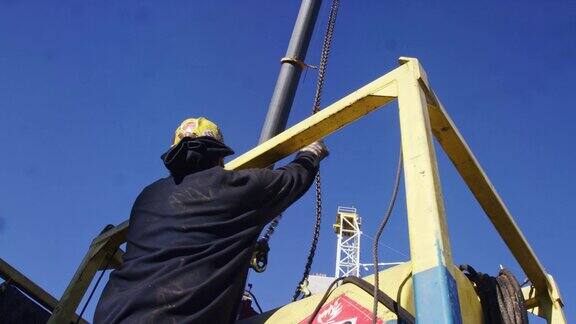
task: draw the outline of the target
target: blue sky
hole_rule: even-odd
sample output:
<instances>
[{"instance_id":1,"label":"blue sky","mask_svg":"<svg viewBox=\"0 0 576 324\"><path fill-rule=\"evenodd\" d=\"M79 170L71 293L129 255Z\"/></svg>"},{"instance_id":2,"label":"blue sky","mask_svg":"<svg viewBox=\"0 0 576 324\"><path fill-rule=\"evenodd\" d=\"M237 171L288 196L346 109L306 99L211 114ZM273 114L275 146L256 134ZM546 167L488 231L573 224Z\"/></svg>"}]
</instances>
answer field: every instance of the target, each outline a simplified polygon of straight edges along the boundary
<instances>
[{"instance_id":1,"label":"blue sky","mask_svg":"<svg viewBox=\"0 0 576 324\"><path fill-rule=\"evenodd\" d=\"M169 145L174 126L188 116L205 116L220 124L229 145L241 154L255 145L299 6L299 1L159 1L30 1L0 0L0 143L4 153L0 165L0 256L59 298L93 238L107 223L116 224L126 219L136 196L145 185L166 174L159 157ZM574 150L574 75L576 71L576 2L568 1L478 1L474 2L422 1L342 1L325 88L323 107L394 68L399 56L419 57L433 86L516 219L546 269L555 276L565 300L567 317L574 318L573 304L576 298L576 282L571 247L575 242L573 209L576 154ZM331 228L338 205L357 207L363 219L363 231L372 237L390 196L399 142L397 110L394 104L380 110L326 139L332 154L323 165L324 222L313 272L333 274L336 238ZM519 278L525 277L444 154L438 153L449 228L455 263L469 263L482 272L497 274L499 264L511 268ZM272 242L269 270L263 274L250 274L249 281L263 306L269 308L288 302L302 272L312 231L314 202L312 191L288 210ZM382 247L381 258L385 261L407 260L408 244L403 187L397 207L381 241L401 253ZM310 114L316 73L308 71L302 78L289 123L293 124ZM306 61L317 65L329 1L325 1ZM363 262L369 262L371 239L363 238ZM91 319L95 299L85 315Z\"/></svg>"}]
</instances>

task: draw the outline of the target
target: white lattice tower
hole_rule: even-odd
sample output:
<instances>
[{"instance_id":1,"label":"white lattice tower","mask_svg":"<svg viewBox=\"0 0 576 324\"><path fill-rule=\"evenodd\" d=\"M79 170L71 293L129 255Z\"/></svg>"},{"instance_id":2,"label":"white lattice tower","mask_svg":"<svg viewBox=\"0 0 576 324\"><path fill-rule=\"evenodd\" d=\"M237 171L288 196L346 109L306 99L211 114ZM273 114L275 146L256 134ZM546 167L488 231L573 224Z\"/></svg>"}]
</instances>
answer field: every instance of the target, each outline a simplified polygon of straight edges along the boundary
<instances>
[{"instance_id":1,"label":"white lattice tower","mask_svg":"<svg viewBox=\"0 0 576 324\"><path fill-rule=\"evenodd\" d=\"M333 226L338 238L336 260L335 277L348 276L359 276L360 272L360 239L361 233L360 228L361 220L357 213L355 208L345 207L338 206L336 222Z\"/></svg>"}]
</instances>

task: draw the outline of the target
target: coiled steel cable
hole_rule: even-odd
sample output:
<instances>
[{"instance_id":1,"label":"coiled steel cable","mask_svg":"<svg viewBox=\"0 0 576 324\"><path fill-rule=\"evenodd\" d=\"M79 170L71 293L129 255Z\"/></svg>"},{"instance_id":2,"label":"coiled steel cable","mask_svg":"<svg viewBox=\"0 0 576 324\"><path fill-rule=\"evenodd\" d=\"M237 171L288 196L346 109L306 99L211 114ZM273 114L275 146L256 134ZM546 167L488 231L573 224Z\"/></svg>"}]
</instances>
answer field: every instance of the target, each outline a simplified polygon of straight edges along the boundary
<instances>
[{"instance_id":1,"label":"coiled steel cable","mask_svg":"<svg viewBox=\"0 0 576 324\"><path fill-rule=\"evenodd\" d=\"M460 265L460 269L474 285L481 302L485 323L506 324L528 324L528 315L525 302L520 285L514 276L509 270L502 268L499 272L498 276L494 277L478 272L472 267L468 265Z\"/></svg>"}]
</instances>

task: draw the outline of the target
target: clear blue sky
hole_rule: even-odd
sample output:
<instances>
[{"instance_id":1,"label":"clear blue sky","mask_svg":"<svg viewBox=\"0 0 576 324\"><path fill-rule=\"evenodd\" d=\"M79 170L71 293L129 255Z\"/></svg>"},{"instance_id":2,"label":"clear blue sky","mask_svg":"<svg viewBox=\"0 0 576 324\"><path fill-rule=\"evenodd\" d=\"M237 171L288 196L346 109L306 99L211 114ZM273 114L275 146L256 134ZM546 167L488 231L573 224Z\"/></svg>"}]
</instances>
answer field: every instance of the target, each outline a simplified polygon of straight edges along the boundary
<instances>
[{"instance_id":1,"label":"clear blue sky","mask_svg":"<svg viewBox=\"0 0 576 324\"><path fill-rule=\"evenodd\" d=\"M229 144L240 154L256 144L279 67L299 6L299 1L30 1L0 0L0 143L3 154L0 163L0 256L59 298L94 236L108 223L116 224L126 219L136 196L145 185L166 174L159 156L167 148L175 125L188 116L207 116L220 125ZM576 70L576 3L572 1L343 1L338 18L323 107L395 67L399 55L419 57L436 91L510 209L547 270L555 276L563 293L569 319L575 317L576 287L572 246L575 242L574 195L576 153L574 149L574 77ZM390 194L399 143L397 110L391 105L326 139L332 153L323 166L324 192L324 225L313 271L333 274L336 238L331 229L337 205L356 206L363 217L363 232L373 236ZM454 257L456 263L469 263L482 272L497 273L499 263L511 268L521 280L524 275L445 156L438 154ZM249 280L265 308L286 304L300 278L311 236L314 203L312 192L289 209L273 240L269 270L263 274L251 274ZM404 254L409 254L403 190L396 211L381 241ZM311 70L303 77L290 120L291 125L310 113L316 74ZM307 61L317 65L329 1L325 1ZM407 256L382 248L381 258L385 261L405 260ZM369 261L370 240L365 238L362 251L364 261ZM91 319L95 299L85 315Z\"/></svg>"}]
</instances>

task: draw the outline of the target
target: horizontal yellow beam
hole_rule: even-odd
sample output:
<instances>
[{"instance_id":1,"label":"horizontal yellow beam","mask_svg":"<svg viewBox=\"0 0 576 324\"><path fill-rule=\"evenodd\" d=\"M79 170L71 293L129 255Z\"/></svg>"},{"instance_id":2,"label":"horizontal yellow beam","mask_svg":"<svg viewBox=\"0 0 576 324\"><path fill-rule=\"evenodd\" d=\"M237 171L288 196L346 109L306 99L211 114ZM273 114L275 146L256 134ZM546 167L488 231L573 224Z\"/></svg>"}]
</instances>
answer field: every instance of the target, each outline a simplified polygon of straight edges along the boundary
<instances>
[{"instance_id":1,"label":"horizontal yellow beam","mask_svg":"<svg viewBox=\"0 0 576 324\"><path fill-rule=\"evenodd\" d=\"M233 170L251 168L266 167L287 156L307 145L326 136L395 99L397 95L396 78L407 67L401 66L325 108L320 111L251 150L225 165L226 169Z\"/></svg>"}]
</instances>

